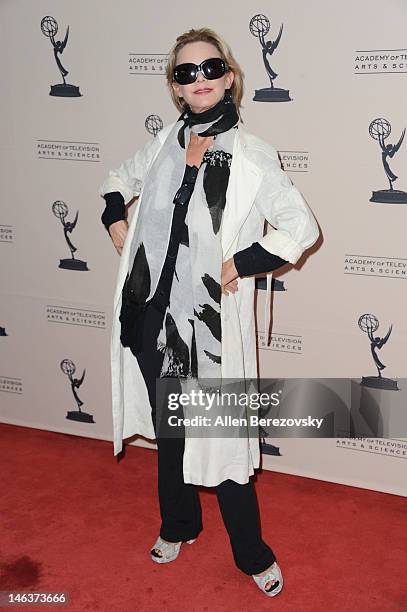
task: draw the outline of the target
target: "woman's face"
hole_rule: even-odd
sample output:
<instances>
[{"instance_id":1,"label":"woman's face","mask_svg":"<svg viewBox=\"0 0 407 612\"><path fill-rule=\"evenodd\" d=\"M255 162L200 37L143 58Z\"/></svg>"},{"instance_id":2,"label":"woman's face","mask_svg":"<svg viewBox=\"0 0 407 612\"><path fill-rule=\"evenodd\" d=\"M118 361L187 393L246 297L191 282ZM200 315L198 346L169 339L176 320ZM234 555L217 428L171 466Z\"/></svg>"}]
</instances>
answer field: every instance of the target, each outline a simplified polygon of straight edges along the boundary
<instances>
[{"instance_id":1,"label":"woman's face","mask_svg":"<svg viewBox=\"0 0 407 612\"><path fill-rule=\"evenodd\" d=\"M181 85L172 80L172 85L178 97L182 97L194 113L199 113L209 109L214 106L217 102L223 98L225 90L230 88L233 82L234 76L233 72L229 71L218 79L208 80L200 71L195 82L187 85ZM198 65L205 60L216 57L221 58L221 55L215 46L210 43L200 41L187 44L181 48L176 57L176 65L187 63L193 63Z\"/></svg>"}]
</instances>

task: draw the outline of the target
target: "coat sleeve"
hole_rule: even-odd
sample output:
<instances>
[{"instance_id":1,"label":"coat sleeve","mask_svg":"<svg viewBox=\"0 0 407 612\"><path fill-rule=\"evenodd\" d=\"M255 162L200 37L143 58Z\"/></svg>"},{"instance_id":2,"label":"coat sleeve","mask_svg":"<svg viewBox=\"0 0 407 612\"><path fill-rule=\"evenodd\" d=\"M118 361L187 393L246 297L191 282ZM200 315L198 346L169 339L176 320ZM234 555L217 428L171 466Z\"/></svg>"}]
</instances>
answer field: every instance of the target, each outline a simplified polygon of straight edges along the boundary
<instances>
[{"instance_id":1,"label":"coat sleeve","mask_svg":"<svg viewBox=\"0 0 407 612\"><path fill-rule=\"evenodd\" d=\"M251 246L239 251L233 255L233 257L236 269L240 277L263 273L267 273L276 269L288 263L287 261L274 254L271 253L262 247L258 242L254 242Z\"/></svg>"},{"instance_id":2,"label":"coat sleeve","mask_svg":"<svg viewBox=\"0 0 407 612\"><path fill-rule=\"evenodd\" d=\"M126 160L116 169L110 170L107 177L99 188L99 195L104 197L106 193L113 192L120 192L122 195L126 204L135 197L137 197L140 193L147 170L154 155L160 146L160 139L156 137L147 142L143 147Z\"/></svg>"},{"instance_id":3,"label":"coat sleeve","mask_svg":"<svg viewBox=\"0 0 407 612\"><path fill-rule=\"evenodd\" d=\"M270 231L258 241L261 246L270 252L294 264L298 261L304 251L315 243L319 235L319 228L312 212L299 191L292 183L288 175L281 167L277 152L274 157L269 157L255 201L256 207L265 218L275 229Z\"/></svg>"}]
</instances>

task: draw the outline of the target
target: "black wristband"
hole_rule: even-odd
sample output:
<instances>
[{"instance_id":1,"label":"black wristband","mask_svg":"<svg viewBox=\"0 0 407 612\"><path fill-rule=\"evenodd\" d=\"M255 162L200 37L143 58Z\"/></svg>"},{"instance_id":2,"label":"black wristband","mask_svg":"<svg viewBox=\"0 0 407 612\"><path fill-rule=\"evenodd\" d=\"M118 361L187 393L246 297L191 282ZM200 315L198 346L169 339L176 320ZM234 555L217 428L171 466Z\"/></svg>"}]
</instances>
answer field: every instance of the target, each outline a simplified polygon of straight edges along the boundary
<instances>
[{"instance_id":1,"label":"black wristband","mask_svg":"<svg viewBox=\"0 0 407 612\"><path fill-rule=\"evenodd\" d=\"M109 192L103 196L106 202L106 207L101 216L101 220L107 231L112 223L121 220L125 220L125 204L123 196L120 192L116 191L117 192Z\"/></svg>"},{"instance_id":2,"label":"black wristband","mask_svg":"<svg viewBox=\"0 0 407 612\"><path fill-rule=\"evenodd\" d=\"M269 272L288 263L288 261L281 258L265 249L257 242L255 242L250 246L234 254L233 256L236 269L240 277L253 275L259 273L264 273Z\"/></svg>"}]
</instances>

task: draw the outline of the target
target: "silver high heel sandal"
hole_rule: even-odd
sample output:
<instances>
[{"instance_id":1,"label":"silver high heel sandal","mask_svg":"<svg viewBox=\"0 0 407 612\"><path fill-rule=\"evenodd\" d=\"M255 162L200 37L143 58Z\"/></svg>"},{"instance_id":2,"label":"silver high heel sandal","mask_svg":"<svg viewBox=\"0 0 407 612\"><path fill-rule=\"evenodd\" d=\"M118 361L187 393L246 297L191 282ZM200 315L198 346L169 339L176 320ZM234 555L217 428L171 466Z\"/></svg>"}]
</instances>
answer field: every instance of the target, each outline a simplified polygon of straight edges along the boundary
<instances>
[{"instance_id":1,"label":"silver high heel sandal","mask_svg":"<svg viewBox=\"0 0 407 612\"><path fill-rule=\"evenodd\" d=\"M268 596L272 597L278 594L282 590L283 586L283 579L282 575L281 570L276 561L273 564L265 574L260 576L252 575L253 579L261 590ZM265 587L268 586L267 590Z\"/></svg>"},{"instance_id":2,"label":"silver high heel sandal","mask_svg":"<svg viewBox=\"0 0 407 612\"><path fill-rule=\"evenodd\" d=\"M150 552L152 560L158 563L165 563L170 562L176 559L179 553L181 546L182 542L167 542L163 540L159 535L157 540ZM197 539L189 539L186 543L191 544Z\"/></svg>"}]
</instances>

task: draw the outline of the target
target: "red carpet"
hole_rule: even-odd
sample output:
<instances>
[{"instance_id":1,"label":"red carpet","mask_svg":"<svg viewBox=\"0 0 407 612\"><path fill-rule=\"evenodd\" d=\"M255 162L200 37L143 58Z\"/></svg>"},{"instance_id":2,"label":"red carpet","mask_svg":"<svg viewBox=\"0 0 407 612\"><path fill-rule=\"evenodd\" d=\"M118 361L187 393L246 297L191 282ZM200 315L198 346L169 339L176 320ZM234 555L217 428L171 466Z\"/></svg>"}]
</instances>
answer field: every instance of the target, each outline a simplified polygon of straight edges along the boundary
<instances>
[{"instance_id":1,"label":"red carpet","mask_svg":"<svg viewBox=\"0 0 407 612\"><path fill-rule=\"evenodd\" d=\"M149 550L158 535L159 513L156 491L156 451L137 447L127 447L126 456L119 464L113 456L112 443L8 425L0 425L1 497L0 591L70 592L70 605L58 609L125 612L158 610L179 611L271 610L300 612L407 611L407 559L406 498L267 471L257 474L256 487L261 512L263 536L275 552L285 578L284 590L274 598L268 598L258 590L253 580L235 568L227 535L222 522L215 493L210 489L201 488L204 530L192 546L184 545L177 560L167 565L156 565L150 560ZM50 610L55 606L27 606L21 609Z\"/></svg>"}]
</instances>

